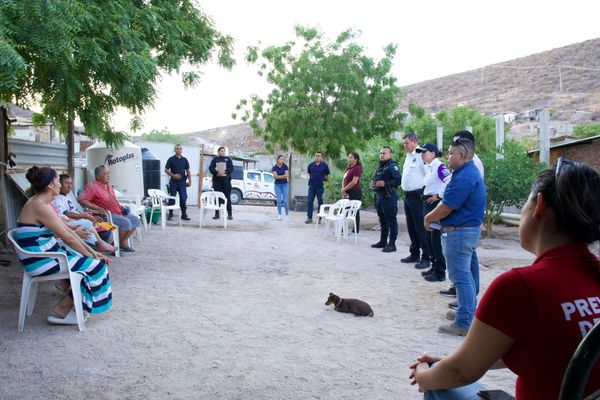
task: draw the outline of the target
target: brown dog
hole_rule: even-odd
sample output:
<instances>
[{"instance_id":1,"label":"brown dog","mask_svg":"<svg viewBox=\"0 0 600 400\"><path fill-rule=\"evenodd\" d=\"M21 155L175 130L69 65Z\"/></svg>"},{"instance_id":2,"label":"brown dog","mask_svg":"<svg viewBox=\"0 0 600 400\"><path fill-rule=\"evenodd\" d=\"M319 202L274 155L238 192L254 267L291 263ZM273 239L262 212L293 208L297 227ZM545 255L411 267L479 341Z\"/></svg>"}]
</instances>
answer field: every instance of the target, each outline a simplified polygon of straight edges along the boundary
<instances>
[{"instance_id":1,"label":"brown dog","mask_svg":"<svg viewBox=\"0 0 600 400\"><path fill-rule=\"evenodd\" d=\"M363 301L356 299L344 299L332 293L330 293L325 305L334 304L336 311L344 313L352 313L358 316L366 316L373 317L374 313L370 305Z\"/></svg>"}]
</instances>

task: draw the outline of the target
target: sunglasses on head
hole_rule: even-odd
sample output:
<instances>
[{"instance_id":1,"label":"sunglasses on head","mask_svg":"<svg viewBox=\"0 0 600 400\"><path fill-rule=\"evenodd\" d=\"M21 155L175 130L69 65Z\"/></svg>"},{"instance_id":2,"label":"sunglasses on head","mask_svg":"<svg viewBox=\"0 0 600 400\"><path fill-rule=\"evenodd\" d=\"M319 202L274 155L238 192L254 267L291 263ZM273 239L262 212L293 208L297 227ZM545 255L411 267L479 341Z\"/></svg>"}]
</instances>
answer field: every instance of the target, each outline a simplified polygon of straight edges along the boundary
<instances>
[{"instance_id":1,"label":"sunglasses on head","mask_svg":"<svg viewBox=\"0 0 600 400\"><path fill-rule=\"evenodd\" d=\"M467 144L471 144L472 142L471 140L463 138L457 138L452 141L452 145L455 146L461 146L465 151L465 156L469 153L468 149L466 145Z\"/></svg>"},{"instance_id":2,"label":"sunglasses on head","mask_svg":"<svg viewBox=\"0 0 600 400\"><path fill-rule=\"evenodd\" d=\"M565 157L562 156L558 158L555 168L555 178L558 178L561 172L574 164L572 161Z\"/></svg>"}]
</instances>

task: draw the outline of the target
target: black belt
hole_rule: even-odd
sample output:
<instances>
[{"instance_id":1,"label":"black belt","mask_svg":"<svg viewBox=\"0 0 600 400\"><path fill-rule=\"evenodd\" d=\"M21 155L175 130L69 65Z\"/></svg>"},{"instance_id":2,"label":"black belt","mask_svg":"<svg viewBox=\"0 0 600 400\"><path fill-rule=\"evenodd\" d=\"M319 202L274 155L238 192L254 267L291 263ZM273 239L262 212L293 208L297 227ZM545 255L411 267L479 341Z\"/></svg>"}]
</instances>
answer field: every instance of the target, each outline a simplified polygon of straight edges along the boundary
<instances>
[{"instance_id":1,"label":"black belt","mask_svg":"<svg viewBox=\"0 0 600 400\"><path fill-rule=\"evenodd\" d=\"M405 196L420 195L422 194L423 190L423 188L419 189L411 191L406 191L404 192Z\"/></svg>"}]
</instances>

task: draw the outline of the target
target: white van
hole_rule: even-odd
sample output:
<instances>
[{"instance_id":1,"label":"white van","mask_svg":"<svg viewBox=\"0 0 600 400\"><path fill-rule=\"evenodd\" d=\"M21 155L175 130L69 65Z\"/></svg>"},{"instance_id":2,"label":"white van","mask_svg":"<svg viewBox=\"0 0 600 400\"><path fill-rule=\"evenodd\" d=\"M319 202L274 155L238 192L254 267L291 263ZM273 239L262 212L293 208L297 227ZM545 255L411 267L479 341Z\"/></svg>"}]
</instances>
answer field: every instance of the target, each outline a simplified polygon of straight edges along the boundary
<instances>
[{"instance_id":1,"label":"white van","mask_svg":"<svg viewBox=\"0 0 600 400\"><path fill-rule=\"evenodd\" d=\"M274 188L274 179L272 172L268 172L256 170L245 170L240 166L234 166L231 183L232 189L230 198L232 204L239 204L242 199L249 199L275 201L276 199ZM212 175L209 174L203 178L203 191L207 191L212 189Z\"/></svg>"}]
</instances>

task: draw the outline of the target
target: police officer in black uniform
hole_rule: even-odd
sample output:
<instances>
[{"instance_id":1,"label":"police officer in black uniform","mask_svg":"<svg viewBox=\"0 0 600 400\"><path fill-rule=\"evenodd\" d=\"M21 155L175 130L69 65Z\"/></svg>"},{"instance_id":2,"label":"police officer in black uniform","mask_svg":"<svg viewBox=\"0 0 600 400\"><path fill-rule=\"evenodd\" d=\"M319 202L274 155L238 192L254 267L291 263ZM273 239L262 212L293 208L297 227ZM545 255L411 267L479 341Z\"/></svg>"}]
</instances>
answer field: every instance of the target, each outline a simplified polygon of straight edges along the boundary
<instances>
[{"instance_id":1,"label":"police officer in black uniform","mask_svg":"<svg viewBox=\"0 0 600 400\"><path fill-rule=\"evenodd\" d=\"M228 219L232 221L232 209L230 197L231 191L231 175L233 171L233 164L231 158L225 156L226 151L225 147L219 147L218 152L219 156L212 159L209 168L210 173L213 175L212 180L212 186L214 190L224 193L227 200L227 206ZM213 219L219 219L219 211L217 210ZM217 165L225 165L225 170L223 171L220 167L218 170Z\"/></svg>"},{"instance_id":2,"label":"police officer in black uniform","mask_svg":"<svg viewBox=\"0 0 600 400\"><path fill-rule=\"evenodd\" d=\"M381 228L380 241L372 245L373 248L383 248L383 252L396 252L395 242L398 234L397 213L397 209L398 195L396 191L397 187L401 184L401 175L397 163L392 158L392 152L391 148L386 146L380 150L380 166L372 176L371 187L376 194L376 206Z\"/></svg>"},{"instance_id":3,"label":"police officer in black uniform","mask_svg":"<svg viewBox=\"0 0 600 400\"><path fill-rule=\"evenodd\" d=\"M174 148L175 155L170 157L167 161L165 167L165 173L170 176L169 189L169 194L172 196L179 194L180 201L181 217L182 220L190 220L186 212L187 188L191 186L192 181L189 162L186 158L182 156L182 147L180 144L176 144ZM171 220L174 212L170 209L166 219ZM174 204L175 200L170 200L169 205Z\"/></svg>"}]
</instances>

